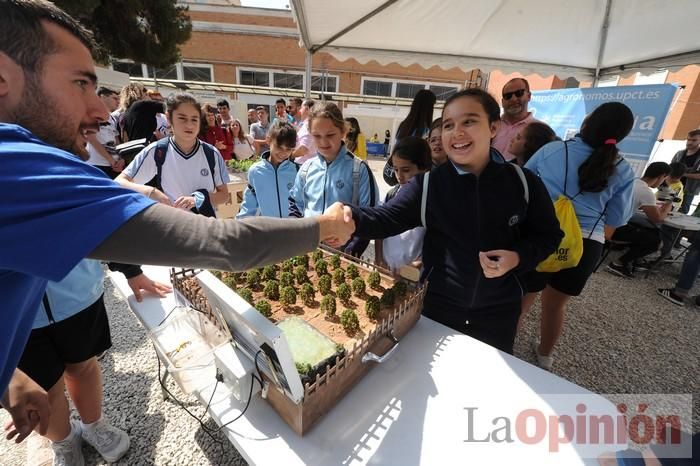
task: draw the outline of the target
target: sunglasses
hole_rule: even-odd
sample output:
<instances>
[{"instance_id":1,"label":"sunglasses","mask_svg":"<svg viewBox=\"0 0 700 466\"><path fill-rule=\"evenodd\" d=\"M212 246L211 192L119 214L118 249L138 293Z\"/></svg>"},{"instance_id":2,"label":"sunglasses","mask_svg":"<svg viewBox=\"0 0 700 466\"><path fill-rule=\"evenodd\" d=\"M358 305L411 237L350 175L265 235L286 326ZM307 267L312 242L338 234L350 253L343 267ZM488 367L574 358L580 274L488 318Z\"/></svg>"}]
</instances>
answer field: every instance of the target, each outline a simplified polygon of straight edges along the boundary
<instances>
[{"instance_id":1,"label":"sunglasses","mask_svg":"<svg viewBox=\"0 0 700 466\"><path fill-rule=\"evenodd\" d=\"M523 96L526 91L525 89L521 89L514 91L510 92L506 92L502 94L504 100L510 100L513 95L514 95L519 98Z\"/></svg>"}]
</instances>

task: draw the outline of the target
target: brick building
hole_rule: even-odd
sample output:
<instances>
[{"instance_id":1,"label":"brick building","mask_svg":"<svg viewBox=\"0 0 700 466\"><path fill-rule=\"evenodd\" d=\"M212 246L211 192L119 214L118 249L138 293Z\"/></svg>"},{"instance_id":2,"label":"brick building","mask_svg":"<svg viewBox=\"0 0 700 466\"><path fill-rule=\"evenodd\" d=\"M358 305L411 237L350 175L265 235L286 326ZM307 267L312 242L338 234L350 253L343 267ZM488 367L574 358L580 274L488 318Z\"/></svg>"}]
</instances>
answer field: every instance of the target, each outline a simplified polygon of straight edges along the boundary
<instances>
[{"instance_id":1,"label":"brick building","mask_svg":"<svg viewBox=\"0 0 700 466\"><path fill-rule=\"evenodd\" d=\"M174 79L272 87L300 91L306 87L304 72L304 50L299 45L299 35L290 11L241 7L236 0L180 2L188 6L193 25L192 37L181 49L182 61L169 69L161 70L148 69L145 65L116 61L112 67L136 77ZM394 128L407 112L406 106L419 88L430 88L442 100L461 87L484 86L497 97L504 83L513 76L495 71L487 75L477 70L466 72L456 67L448 70L437 67L426 69L419 65L403 66L397 64L381 65L376 62L362 64L354 60L338 61L329 54L318 52L313 56L311 88L315 95L322 92L331 97L338 93L358 95L357 99L345 99L345 114L360 117L365 134L382 133L384 128ZM651 76L633 76L609 80L603 84L616 85L674 83L681 85L661 135L665 139L683 139L689 130L700 126L700 66L692 65L675 72L661 72ZM580 83L572 78L567 80L552 76L526 75L533 90L586 86L591 83ZM247 106L272 105L277 96L241 93L234 96ZM383 106L376 98L364 103L360 96L382 96L394 102Z\"/></svg>"}]
</instances>

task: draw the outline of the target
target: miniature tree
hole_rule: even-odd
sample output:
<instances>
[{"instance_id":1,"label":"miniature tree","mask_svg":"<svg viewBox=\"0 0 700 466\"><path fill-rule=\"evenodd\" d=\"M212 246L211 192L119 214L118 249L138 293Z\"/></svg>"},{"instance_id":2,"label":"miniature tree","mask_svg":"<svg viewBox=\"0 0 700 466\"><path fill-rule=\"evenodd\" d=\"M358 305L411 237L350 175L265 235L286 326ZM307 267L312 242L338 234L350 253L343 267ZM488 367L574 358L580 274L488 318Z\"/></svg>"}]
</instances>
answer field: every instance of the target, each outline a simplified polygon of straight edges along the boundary
<instances>
[{"instance_id":1,"label":"miniature tree","mask_svg":"<svg viewBox=\"0 0 700 466\"><path fill-rule=\"evenodd\" d=\"M358 277L352 280L352 290L354 295L360 297L364 295L366 291L366 288L364 280L360 277Z\"/></svg>"},{"instance_id":2,"label":"miniature tree","mask_svg":"<svg viewBox=\"0 0 700 466\"><path fill-rule=\"evenodd\" d=\"M340 269L341 265L341 260L339 255L335 254L329 258L329 263L334 270Z\"/></svg>"},{"instance_id":3,"label":"miniature tree","mask_svg":"<svg viewBox=\"0 0 700 466\"><path fill-rule=\"evenodd\" d=\"M326 261L322 259L320 259L315 262L314 267L315 270L318 276L324 275L328 273L328 265Z\"/></svg>"},{"instance_id":4,"label":"miniature tree","mask_svg":"<svg viewBox=\"0 0 700 466\"><path fill-rule=\"evenodd\" d=\"M243 299L249 303L252 303L253 299L253 295L252 291L248 288L242 288L238 290L237 291L238 295Z\"/></svg>"},{"instance_id":5,"label":"miniature tree","mask_svg":"<svg viewBox=\"0 0 700 466\"><path fill-rule=\"evenodd\" d=\"M303 266L305 270L307 270L309 265L309 259L307 255L301 255L293 258L292 261L295 266L296 267Z\"/></svg>"},{"instance_id":6,"label":"miniature tree","mask_svg":"<svg viewBox=\"0 0 700 466\"><path fill-rule=\"evenodd\" d=\"M264 268L262 274L262 280L266 281L271 280L275 280L276 278L276 270L274 266L270 265L265 267Z\"/></svg>"},{"instance_id":7,"label":"miniature tree","mask_svg":"<svg viewBox=\"0 0 700 466\"><path fill-rule=\"evenodd\" d=\"M309 282L302 284L300 291L300 297L303 303L308 306L312 305L314 300L315 294L313 287Z\"/></svg>"},{"instance_id":8,"label":"miniature tree","mask_svg":"<svg viewBox=\"0 0 700 466\"><path fill-rule=\"evenodd\" d=\"M295 363L296 369L300 376L306 376L311 373L313 369L310 363Z\"/></svg>"},{"instance_id":9,"label":"miniature tree","mask_svg":"<svg viewBox=\"0 0 700 466\"><path fill-rule=\"evenodd\" d=\"M215 276L217 279L222 280L223 274L221 271L215 270L210 270L211 274Z\"/></svg>"},{"instance_id":10,"label":"miniature tree","mask_svg":"<svg viewBox=\"0 0 700 466\"><path fill-rule=\"evenodd\" d=\"M295 304L296 304L297 296L295 289L291 286L287 286L282 289L280 295L280 302L287 308Z\"/></svg>"},{"instance_id":11,"label":"miniature tree","mask_svg":"<svg viewBox=\"0 0 700 466\"><path fill-rule=\"evenodd\" d=\"M294 279L292 273L288 272L282 272L280 275L280 286L284 287L293 286L294 282Z\"/></svg>"},{"instance_id":12,"label":"miniature tree","mask_svg":"<svg viewBox=\"0 0 700 466\"><path fill-rule=\"evenodd\" d=\"M340 322L347 334L352 335L356 333L359 329L359 320L357 314L353 310L349 309L345 309L342 313L340 318Z\"/></svg>"},{"instance_id":13,"label":"miniature tree","mask_svg":"<svg viewBox=\"0 0 700 466\"><path fill-rule=\"evenodd\" d=\"M278 300L280 296L279 282L275 280L269 280L266 284L263 292L265 297L271 300Z\"/></svg>"},{"instance_id":14,"label":"miniature tree","mask_svg":"<svg viewBox=\"0 0 700 466\"><path fill-rule=\"evenodd\" d=\"M331 277L328 275L322 275L319 279L318 283L319 291L320 292L322 296L324 296L330 293L331 289Z\"/></svg>"},{"instance_id":15,"label":"miniature tree","mask_svg":"<svg viewBox=\"0 0 700 466\"><path fill-rule=\"evenodd\" d=\"M393 306L395 299L395 294L393 290L394 289L389 289L385 290L381 298L381 304L387 306Z\"/></svg>"},{"instance_id":16,"label":"miniature tree","mask_svg":"<svg viewBox=\"0 0 700 466\"><path fill-rule=\"evenodd\" d=\"M353 280L358 277L359 277L359 271L356 265L354 264L349 264L346 270L346 275L349 279Z\"/></svg>"},{"instance_id":17,"label":"miniature tree","mask_svg":"<svg viewBox=\"0 0 700 466\"><path fill-rule=\"evenodd\" d=\"M221 280L224 284L230 288L235 291L236 289L236 281L234 276L230 274L224 276Z\"/></svg>"},{"instance_id":18,"label":"miniature tree","mask_svg":"<svg viewBox=\"0 0 700 466\"><path fill-rule=\"evenodd\" d=\"M380 300L375 296L369 296L366 301L365 306L365 310L367 317L374 320L378 317L380 310Z\"/></svg>"},{"instance_id":19,"label":"miniature tree","mask_svg":"<svg viewBox=\"0 0 700 466\"><path fill-rule=\"evenodd\" d=\"M293 271L294 265L293 261L290 258L289 260L285 260L281 265L280 270L283 272L287 272L291 273Z\"/></svg>"},{"instance_id":20,"label":"miniature tree","mask_svg":"<svg viewBox=\"0 0 700 466\"><path fill-rule=\"evenodd\" d=\"M327 318L331 318L335 316L336 312L336 302L335 298L331 295L327 295L322 298L321 303L321 309L325 314Z\"/></svg>"},{"instance_id":21,"label":"miniature tree","mask_svg":"<svg viewBox=\"0 0 700 466\"><path fill-rule=\"evenodd\" d=\"M264 316L268 318L272 315L272 310L271 306L269 302L265 300L260 300L255 304L255 308Z\"/></svg>"},{"instance_id":22,"label":"miniature tree","mask_svg":"<svg viewBox=\"0 0 700 466\"><path fill-rule=\"evenodd\" d=\"M312 254L312 259L314 263L318 261L319 260L323 259L324 255L322 250L320 249L316 249Z\"/></svg>"},{"instance_id":23,"label":"miniature tree","mask_svg":"<svg viewBox=\"0 0 700 466\"><path fill-rule=\"evenodd\" d=\"M299 265L295 267L294 272L294 277L297 283L297 284L302 285L302 284L307 282L308 280L308 273L306 267L303 265Z\"/></svg>"},{"instance_id":24,"label":"miniature tree","mask_svg":"<svg viewBox=\"0 0 700 466\"><path fill-rule=\"evenodd\" d=\"M349 302L351 295L350 287L345 283L341 283L343 284L339 285L336 292L338 297L342 302L346 304Z\"/></svg>"},{"instance_id":25,"label":"miniature tree","mask_svg":"<svg viewBox=\"0 0 700 466\"><path fill-rule=\"evenodd\" d=\"M333 275L333 281L336 285L340 285L344 283L345 283L345 272L341 269L336 269L334 270Z\"/></svg>"},{"instance_id":26,"label":"miniature tree","mask_svg":"<svg viewBox=\"0 0 700 466\"><path fill-rule=\"evenodd\" d=\"M407 284L405 281L400 280L395 283L393 287L393 290L396 297L402 297L406 295L408 289Z\"/></svg>"},{"instance_id":27,"label":"miniature tree","mask_svg":"<svg viewBox=\"0 0 700 466\"><path fill-rule=\"evenodd\" d=\"M381 281L381 277L379 273L380 272L374 271L369 274L367 281L367 283L371 288L376 289L380 287Z\"/></svg>"},{"instance_id":28,"label":"miniature tree","mask_svg":"<svg viewBox=\"0 0 700 466\"><path fill-rule=\"evenodd\" d=\"M261 277L261 273L256 270L252 270L247 273L246 283L247 282L248 287L252 289L256 288L260 285Z\"/></svg>"}]
</instances>

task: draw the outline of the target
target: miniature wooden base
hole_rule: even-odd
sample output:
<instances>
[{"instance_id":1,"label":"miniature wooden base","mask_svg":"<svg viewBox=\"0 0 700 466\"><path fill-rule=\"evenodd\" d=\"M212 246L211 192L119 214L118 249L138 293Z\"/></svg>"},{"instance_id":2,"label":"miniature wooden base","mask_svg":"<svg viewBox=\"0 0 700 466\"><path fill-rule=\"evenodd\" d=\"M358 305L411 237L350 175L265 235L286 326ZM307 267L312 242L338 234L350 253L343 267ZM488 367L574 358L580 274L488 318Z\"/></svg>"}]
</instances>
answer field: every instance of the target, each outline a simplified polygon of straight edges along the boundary
<instances>
[{"instance_id":1,"label":"miniature wooden base","mask_svg":"<svg viewBox=\"0 0 700 466\"><path fill-rule=\"evenodd\" d=\"M304 397L301 403L296 404L279 389L272 380L266 379L269 385L267 400L270 404L297 434L303 435L348 392L377 363L372 361L363 362L363 358L368 352L380 357L384 355L396 345L395 339L399 340L405 336L415 324L420 316L427 284L421 284L409 289L406 295L392 311L361 339L355 342L351 349L347 349L344 356L336 357L335 364L326 366L326 371L316 376L315 380L304 384ZM214 315L204 295L193 290L189 284L197 272L193 270L172 270L171 277L174 288L199 311L221 328L222 324ZM395 280L388 272L378 268L373 264L342 254L344 261L354 262L358 267L368 271L378 270L386 279Z\"/></svg>"}]
</instances>

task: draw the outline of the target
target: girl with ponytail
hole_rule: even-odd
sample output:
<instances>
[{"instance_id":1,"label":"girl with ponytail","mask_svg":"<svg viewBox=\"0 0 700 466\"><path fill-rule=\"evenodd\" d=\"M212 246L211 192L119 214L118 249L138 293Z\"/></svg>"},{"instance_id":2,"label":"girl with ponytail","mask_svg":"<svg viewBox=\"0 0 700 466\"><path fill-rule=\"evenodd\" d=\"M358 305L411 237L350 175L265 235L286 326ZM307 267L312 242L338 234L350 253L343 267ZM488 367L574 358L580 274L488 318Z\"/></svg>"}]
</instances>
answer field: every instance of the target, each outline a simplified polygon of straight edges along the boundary
<instances>
[{"instance_id":1,"label":"girl with ponytail","mask_svg":"<svg viewBox=\"0 0 700 466\"><path fill-rule=\"evenodd\" d=\"M571 297L580 295L600 259L606 237L610 237L615 228L626 225L632 214L634 173L629 163L620 156L617 144L629 134L633 125L633 114L627 106L618 102L608 102L599 106L584 119L579 133L572 140L550 142L537 151L524 166L540 176L553 200L564 194L572 201L583 236L583 255L577 266L554 273L531 272L524 276L528 293L523 299L521 320L533 303L538 293L542 292L541 300L542 304L540 341L535 347L539 366L550 370L553 362L552 352L563 328L565 306Z\"/></svg>"}]
</instances>

